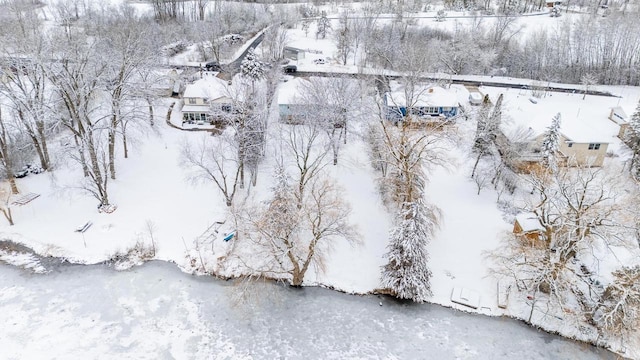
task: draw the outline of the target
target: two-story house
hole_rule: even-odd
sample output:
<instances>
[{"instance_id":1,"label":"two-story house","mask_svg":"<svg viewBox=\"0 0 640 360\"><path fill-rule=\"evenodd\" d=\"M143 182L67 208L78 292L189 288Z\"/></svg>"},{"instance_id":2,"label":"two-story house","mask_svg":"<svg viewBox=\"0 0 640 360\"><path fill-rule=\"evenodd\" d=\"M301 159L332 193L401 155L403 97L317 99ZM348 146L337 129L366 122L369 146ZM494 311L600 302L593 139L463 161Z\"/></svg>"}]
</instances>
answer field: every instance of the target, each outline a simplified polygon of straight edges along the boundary
<instances>
[{"instance_id":1,"label":"two-story house","mask_svg":"<svg viewBox=\"0 0 640 360\"><path fill-rule=\"evenodd\" d=\"M231 112L233 105L233 100L230 96L231 92L227 82L214 76L206 76L191 84L187 85L183 94L182 118L184 123L199 124L207 124L212 122L216 113L220 111L225 112Z\"/></svg>"},{"instance_id":2,"label":"two-story house","mask_svg":"<svg viewBox=\"0 0 640 360\"><path fill-rule=\"evenodd\" d=\"M525 169L532 165L541 163L543 156L541 146L553 118L557 113L561 113L560 139L557 157L560 166L602 166L611 142L616 140L619 130L619 126L612 122L607 120L605 110L601 113L592 111L591 107L585 105L585 109L580 108L580 103L572 107L570 102L564 101L556 97L539 99L535 102L527 101L514 92L504 92L503 119L501 123L501 130L508 143L517 148L519 168ZM498 97L497 92L491 97Z\"/></svg>"}]
</instances>

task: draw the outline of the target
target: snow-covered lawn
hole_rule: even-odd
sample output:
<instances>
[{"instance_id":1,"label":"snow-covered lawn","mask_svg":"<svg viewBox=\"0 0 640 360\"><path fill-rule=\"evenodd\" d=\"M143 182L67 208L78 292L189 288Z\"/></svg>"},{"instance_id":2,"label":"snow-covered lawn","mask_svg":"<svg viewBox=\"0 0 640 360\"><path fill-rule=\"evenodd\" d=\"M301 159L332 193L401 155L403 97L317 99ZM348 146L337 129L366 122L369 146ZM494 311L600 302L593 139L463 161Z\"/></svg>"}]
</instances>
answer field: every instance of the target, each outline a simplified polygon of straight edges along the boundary
<instances>
[{"instance_id":1,"label":"snow-covered lawn","mask_svg":"<svg viewBox=\"0 0 640 360\"><path fill-rule=\"evenodd\" d=\"M81 173L72 163L61 157L52 171L16 180L22 193L35 193L41 196L24 205L11 207L15 225L0 224L0 237L27 245L40 254L63 257L79 263L95 263L107 260L141 243L157 246L157 259L175 262L184 269L192 268L187 254L194 254L194 242L217 222L228 219L228 211L219 192L211 183L194 183L188 180L187 171L180 166L182 145L209 134L201 132L187 132L170 127L163 121L167 108L173 100L166 99L156 110L158 120L154 130L138 134L127 159L117 160L117 180L110 183L110 199L118 208L111 214L98 213L96 200L77 189ZM490 187L479 192L470 178L471 158L467 155L471 139L467 135L458 147L449 148L450 167L428 173L427 200L442 209L442 227L430 245L433 302L469 311L472 309L451 302L453 288L462 288L477 292L480 298L477 312L492 315L508 314L523 317L529 305L522 299L510 299L515 304L506 310L499 309L497 280L489 275L491 264L486 254L497 249L503 234L512 228L496 205L497 195ZM310 273L306 280L307 285L322 285L353 293L368 293L380 287L380 269L383 264L392 218L383 205L376 187L376 174L368 163L367 146L360 137L350 135L349 142L341 152L339 165L324 168L344 189L344 199L352 208L350 220L357 227L362 239L362 246L351 246L344 242L337 243L323 273ZM534 104L530 101L531 90L481 88L494 99L501 93L505 93L504 105L511 122L532 113L549 117L558 112L574 117L586 116L604 125L603 142L610 142L611 161L623 161L627 155L615 133L616 126L606 118L611 107L618 106L632 110L640 95L640 89L631 87L600 87L622 98L589 96L583 99L581 94L553 93ZM301 29L289 29L289 45L309 50L305 58L296 62L300 71L336 71L357 73L360 69L352 65L340 66L335 59L336 44L328 38L315 40L313 25L307 36ZM262 168L258 187L241 190L241 195L263 199L269 190L271 165L267 163ZM0 252L0 261L40 269L32 258L9 252ZM493 80L532 85L531 80L467 76L466 79ZM226 251L232 245L216 239L212 247L216 251ZM461 134L470 134L473 129L470 121L459 124ZM171 117L174 124L181 124L179 108L177 104ZM559 329L556 320L550 320L549 325L572 335L571 329ZM88 221L92 225L84 232L74 231ZM532 17L519 20L529 30ZM551 25L559 20L546 17L542 24ZM627 355L640 357L640 349L632 349ZM459 101L465 102L467 90L461 90ZM442 26L455 25L458 20L449 19ZM325 59L326 64L315 64L316 59ZM232 230L227 223L224 232ZM218 260L219 254L209 254ZM570 21L568 16L559 21Z\"/></svg>"},{"instance_id":2,"label":"snow-covered lawn","mask_svg":"<svg viewBox=\"0 0 640 360\"><path fill-rule=\"evenodd\" d=\"M140 135L128 158L118 160L118 180L111 183L111 201L119 207L111 214L101 214L96 210L97 201L89 196L70 189L80 177L78 170L62 161L54 171L18 179L19 190L42 195L25 205L12 207L16 226L0 225L0 237L25 244L42 254L60 256L84 263L100 262L141 242L150 245L152 236L159 250L156 258L175 262L185 268L189 268L186 252L192 249L194 240L216 222L227 218L227 210L217 190L210 183L194 184L188 181L186 171L180 167L181 144L209 134L179 131L158 120L155 131ZM470 311L471 309L451 302L451 293L454 287L476 291L480 296L479 312L494 315L510 313L497 307L497 280L489 276L486 252L496 249L503 233L511 229L512 224L505 221L496 204L497 193L488 188L477 194L477 186L469 179L471 160L467 154L469 144L468 138L458 147L452 147L449 152L451 166L447 169L438 169L431 174L427 192L428 199L440 208L443 214L442 227L430 245L430 265L433 272L433 302ZM327 272L308 277L307 284L319 284L354 293L365 293L379 288L379 276L391 221L376 189L375 175L369 163L365 144L359 136L350 136L348 145L341 152L339 164L325 169L345 188L345 198L352 208L351 220L358 228L364 244L354 247L338 242L327 264ZM580 94L554 94L535 105L552 113L560 106L586 114L596 115L605 123L608 106L631 104L640 91L634 88L611 88L626 95L623 99L598 97L588 97L585 101ZM514 94L505 100L505 107L516 108L530 103L527 94L509 89ZM263 197L269 189L269 168L267 164L252 196ZM473 122L460 120L460 133L469 134L473 129ZM78 233L73 230L88 221L94 223L85 233ZM163 118L171 99L156 112ZM504 89L483 89L493 96ZM466 92L458 87L460 99L464 99ZM522 316L522 308L514 307L515 314ZM525 299L511 299L524 303ZM11 254L2 254L5 260Z\"/></svg>"}]
</instances>

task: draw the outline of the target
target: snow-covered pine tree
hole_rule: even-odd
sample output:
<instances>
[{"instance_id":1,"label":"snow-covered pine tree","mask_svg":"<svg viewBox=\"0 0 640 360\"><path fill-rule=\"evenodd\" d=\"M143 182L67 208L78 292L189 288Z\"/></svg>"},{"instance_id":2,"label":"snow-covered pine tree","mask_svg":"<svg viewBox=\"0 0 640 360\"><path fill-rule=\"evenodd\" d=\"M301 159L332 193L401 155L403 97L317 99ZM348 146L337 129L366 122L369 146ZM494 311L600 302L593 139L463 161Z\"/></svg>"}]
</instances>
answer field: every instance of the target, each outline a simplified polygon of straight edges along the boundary
<instances>
[{"instance_id":1,"label":"snow-covered pine tree","mask_svg":"<svg viewBox=\"0 0 640 360\"><path fill-rule=\"evenodd\" d=\"M541 149L543 156L543 163L549 170L553 172L557 172L558 167L557 160L557 153L559 149L560 136L561 114L557 113L552 120L551 125L549 126L541 145Z\"/></svg>"},{"instance_id":2,"label":"snow-covered pine tree","mask_svg":"<svg viewBox=\"0 0 640 360\"><path fill-rule=\"evenodd\" d=\"M477 122L477 126L476 131L474 142L474 151L480 151L484 148L485 142L484 140L486 136L485 132L487 127L487 124L489 120L489 115L491 107L491 103L488 95L485 95L483 102L479 111L476 117Z\"/></svg>"},{"instance_id":3,"label":"snow-covered pine tree","mask_svg":"<svg viewBox=\"0 0 640 360\"><path fill-rule=\"evenodd\" d=\"M632 174L636 179L640 179L640 101L639 101L635 111L632 116L629 122L629 128L626 133L626 137L625 141L632 151L632 154L630 170Z\"/></svg>"},{"instance_id":4,"label":"snow-covered pine tree","mask_svg":"<svg viewBox=\"0 0 640 360\"><path fill-rule=\"evenodd\" d=\"M486 125L486 131L488 135L491 142L495 142L501 124L502 116L502 110L503 94L500 94L498 98L491 114Z\"/></svg>"},{"instance_id":5,"label":"snow-covered pine tree","mask_svg":"<svg viewBox=\"0 0 640 360\"><path fill-rule=\"evenodd\" d=\"M493 129L498 127L492 124L494 117L497 119L501 118L501 110L496 113L496 108L490 116L491 104L488 95L485 95L481 108L476 117L477 121L477 127L474 142L473 151L478 154L472 171L471 177L474 177L479 162L481 158L490 152L491 146L494 138L492 133ZM502 95L500 97L500 102L501 104Z\"/></svg>"},{"instance_id":6,"label":"snow-covered pine tree","mask_svg":"<svg viewBox=\"0 0 640 360\"><path fill-rule=\"evenodd\" d=\"M428 266L429 255L427 250L427 246L438 226L438 211L434 208L429 208L420 201L410 203L404 203L397 224L391 231L387 255L388 263L383 267L382 276L382 287L391 290L399 299L409 299L415 302L425 302L432 294L430 281L432 274Z\"/></svg>"},{"instance_id":7,"label":"snow-covered pine tree","mask_svg":"<svg viewBox=\"0 0 640 360\"><path fill-rule=\"evenodd\" d=\"M258 60L257 56L254 51L254 49L250 49L247 53L244 59L241 63L241 73L245 76L249 78L254 82L260 79L264 76L265 72L265 67L263 63Z\"/></svg>"},{"instance_id":8,"label":"snow-covered pine tree","mask_svg":"<svg viewBox=\"0 0 640 360\"><path fill-rule=\"evenodd\" d=\"M318 20L316 36L316 39L319 38L325 39L327 34L328 30L331 29L331 24L327 17L327 15L325 11L323 11L320 18Z\"/></svg>"},{"instance_id":9,"label":"snow-covered pine tree","mask_svg":"<svg viewBox=\"0 0 640 360\"><path fill-rule=\"evenodd\" d=\"M274 185L272 188L272 197L268 204L268 216L265 217L261 225L271 234L278 238L282 238L289 239L289 236L293 233L299 222L299 212L296 206L296 200L293 194L294 190L290 183L290 179L285 170L283 164L278 164L274 176Z\"/></svg>"}]
</instances>

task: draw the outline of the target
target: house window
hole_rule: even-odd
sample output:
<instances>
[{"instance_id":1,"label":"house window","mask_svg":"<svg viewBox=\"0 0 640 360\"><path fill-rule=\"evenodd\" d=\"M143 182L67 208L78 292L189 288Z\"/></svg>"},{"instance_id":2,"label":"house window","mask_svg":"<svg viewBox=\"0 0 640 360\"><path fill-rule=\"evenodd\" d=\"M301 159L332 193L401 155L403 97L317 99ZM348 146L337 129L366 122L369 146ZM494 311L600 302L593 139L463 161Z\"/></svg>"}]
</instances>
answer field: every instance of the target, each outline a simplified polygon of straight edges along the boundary
<instances>
[{"instance_id":1,"label":"house window","mask_svg":"<svg viewBox=\"0 0 640 360\"><path fill-rule=\"evenodd\" d=\"M591 150L599 150L601 144L597 143L590 143L588 149Z\"/></svg>"},{"instance_id":2,"label":"house window","mask_svg":"<svg viewBox=\"0 0 640 360\"><path fill-rule=\"evenodd\" d=\"M570 148L573 146L573 143L570 142L566 145Z\"/></svg>"},{"instance_id":3,"label":"house window","mask_svg":"<svg viewBox=\"0 0 640 360\"><path fill-rule=\"evenodd\" d=\"M196 99L194 98L189 98L188 101L189 104L192 105L196 104Z\"/></svg>"},{"instance_id":4,"label":"house window","mask_svg":"<svg viewBox=\"0 0 640 360\"><path fill-rule=\"evenodd\" d=\"M231 112L232 108L231 105L222 105L221 108L222 111L227 112Z\"/></svg>"}]
</instances>

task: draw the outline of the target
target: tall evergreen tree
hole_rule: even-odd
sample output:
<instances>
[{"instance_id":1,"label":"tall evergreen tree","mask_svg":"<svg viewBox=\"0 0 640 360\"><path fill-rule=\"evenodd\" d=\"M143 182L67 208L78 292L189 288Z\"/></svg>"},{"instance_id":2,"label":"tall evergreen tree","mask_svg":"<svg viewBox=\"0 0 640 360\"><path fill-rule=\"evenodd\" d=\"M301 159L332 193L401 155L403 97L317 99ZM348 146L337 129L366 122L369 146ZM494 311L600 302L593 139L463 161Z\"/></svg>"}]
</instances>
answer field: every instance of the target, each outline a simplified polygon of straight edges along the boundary
<instances>
[{"instance_id":1,"label":"tall evergreen tree","mask_svg":"<svg viewBox=\"0 0 640 360\"><path fill-rule=\"evenodd\" d=\"M557 153L559 149L560 136L561 114L557 113L552 120L551 125L549 126L541 145L541 150L543 154L543 164L551 171L556 173L558 165L557 160Z\"/></svg>"},{"instance_id":2,"label":"tall evergreen tree","mask_svg":"<svg viewBox=\"0 0 640 360\"><path fill-rule=\"evenodd\" d=\"M327 34L328 30L331 29L331 24L329 20L325 11L323 11L320 18L318 20L316 36L316 38L320 38L325 39Z\"/></svg>"},{"instance_id":3,"label":"tall evergreen tree","mask_svg":"<svg viewBox=\"0 0 640 360\"><path fill-rule=\"evenodd\" d=\"M429 255L427 250L427 246L438 227L438 215L435 209L430 209L420 201L410 203L404 203L397 224L390 232L390 241L387 255L388 263L383 267L382 276L382 283L383 287L390 290L400 299L409 299L415 302L425 302L432 294L430 281L432 273L428 266Z\"/></svg>"},{"instance_id":4,"label":"tall evergreen tree","mask_svg":"<svg viewBox=\"0 0 640 360\"><path fill-rule=\"evenodd\" d=\"M265 67L263 63L258 60L257 56L252 47L247 53L244 59L241 63L241 73L245 76L249 78L254 82L264 77L265 71Z\"/></svg>"},{"instance_id":5,"label":"tall evergreen tree","mask_svg":"<svg viewBox=\"0 0 640 360\"><path fill-rule=\"evenodd\" d=\"M496 137L496 132L499 127L499 123L501 119L501 112L502 94L501 94L492 113L491 110L491 103L488 95L485 95L481 108L476 117L477 121L476 135L474 141L473 150L477 155L475 163L473 168L471 177L474 177L479 162L482 157L490 153Z\"/></svg>"}]
</instances>

